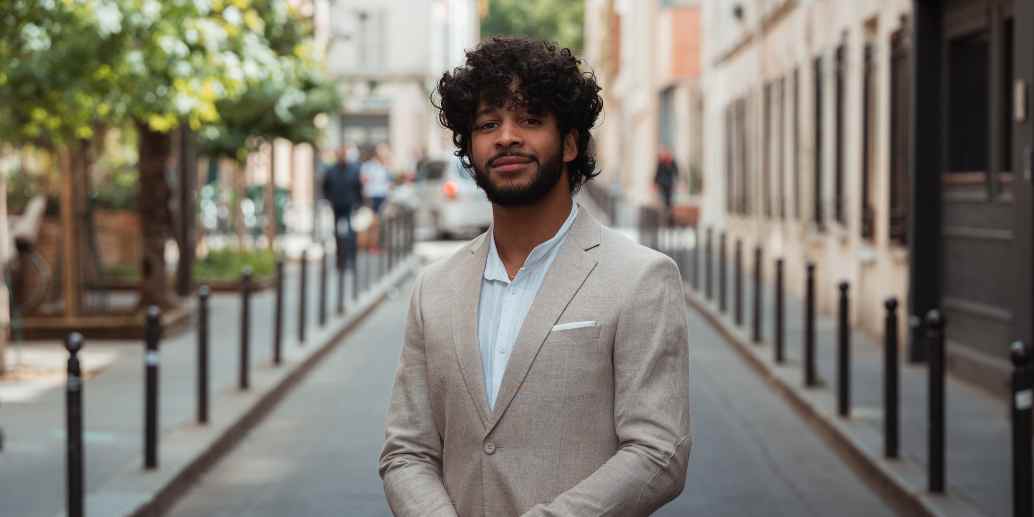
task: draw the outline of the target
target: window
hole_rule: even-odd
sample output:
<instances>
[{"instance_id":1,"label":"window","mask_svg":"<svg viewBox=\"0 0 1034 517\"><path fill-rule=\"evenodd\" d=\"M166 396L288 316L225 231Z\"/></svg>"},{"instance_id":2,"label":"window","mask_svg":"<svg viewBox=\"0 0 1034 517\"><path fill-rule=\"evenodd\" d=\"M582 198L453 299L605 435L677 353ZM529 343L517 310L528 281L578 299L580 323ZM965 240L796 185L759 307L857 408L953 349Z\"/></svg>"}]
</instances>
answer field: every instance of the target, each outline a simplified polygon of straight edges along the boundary
<instances>
[{"instance_id":1,"label":"window","mask_svg":"<svg viewBox=\"0 0 1034 517\"><path fill-rule=\"evenodd\" d=\"M953 184L983 184L989 165L989 140L988 136L990 118L989 51L990 38L987 29L954 38L948 44L949 79L948 122L948 162L947 173L955 177L950 180Z\"/></svg>"},{"instance_id":2,"label":"window","mask_svg":"<svg viewBox=\"0 0 1034 517\"><path fill-rule=\"evenodd\" d=\"M777 122L775 130L777 135L776 160L776 165L778 172L776 195L778 210L780 219L786 220L785 171L786 116L786 78L784 77L778 81L777 96Z\"/></svg>"},{"instance_id":3,"label":"window","mask_svg":"<svg viewBox=\"0 0 1034 517\"><path fill-rule=\"evenodd\" d=\"M772 199L771 176L773 165L771 154L772 149L771 138L772 91L773 87L772 83L767 83L763 85L762 126L760 157L760 168L763 211L766 218L772 218Z\"/></svg>"},{"instance_id":4,"label":"window","mask_svg":"<svg viewBox=\"0 0 1034 517\"><path fill-rule=\"evenodd\" d=\"M845 226L846 222L844 207L844 165L845 158L844 147L845 89L844 80L846 64L846 50L843 44L836 49L835 56L835 99L834 103L835 129L834 164L835 168L834 175L834 217L837 223Z\"/></svg>"},{"instance_id":5,"label":"window","mask_svg":"<svg viewBox=\"0 0 1034 517\"><path fill-rule=\"evenodd\" d=\"M874 162L876 138L875 131L875 122L876 90L874 67L874 49L872 43L865 45L862 83L863 91L863 106L862 110L863 122L863 143L861 191L861 235L863 239L873 239L875 231L874 226L875 215L872 180L874 175L871 169Z\"/></svg>"},{"instance_id":6,"label":"window","mask_svg":"<svg viewBox=\"0 0 1034 517\"><path fill-rule=\"evenodd\" d=\"M800 145L800 68L795 68L793 75L793 98L792 107L793 129L793 169L794 215L797 220L802 219L801 199L802 201L801 188Z\"/></svg>"},{"instance_id":7,"label":"window","mask_svg":"<svg viewBox=\"0 0 1034 517\"><path fill-rule=\"evenodd\" d=\"M911 72L910 63L911 51L908 33L910 29L906 27L894 33L891 44L890 85L890 147L889 151L890 167L890 197L889 226L890 238L893 243L908 245L908 226L911 202L911 179L910 166L911 138Z\"/></svg>"},{"instance_id":8,"label":"window","mask_svg":"<svg viewBox=\"0 0 1034 517\"><path fill-rule=\"evenodd\" d=\"M822 151L823 131L822 58L819 56L814 59L813 66L814 92L814 163L813 192L814 210L813 219L819 229L823 229L824 221L822 199Z\"/></svg>"},{"instance_id":9,"label":"window","mask_svg":"<svg viewBox=\"0 0 1034 517\"><path fill-rule=\"evenodd\" d=\"M1013 19L1009 19L1004 22L1002 39L1002 68L1001 91L1002 106L998 118L1001 130L1000 137L1000 146L1001 160L995 188L998 193L1007 191L1011 183L1012 158L1013 144L1012 140L1013 136L1012 103L1014 75L1013 65L1014 23Z\"/></svg>"}]
</instances>

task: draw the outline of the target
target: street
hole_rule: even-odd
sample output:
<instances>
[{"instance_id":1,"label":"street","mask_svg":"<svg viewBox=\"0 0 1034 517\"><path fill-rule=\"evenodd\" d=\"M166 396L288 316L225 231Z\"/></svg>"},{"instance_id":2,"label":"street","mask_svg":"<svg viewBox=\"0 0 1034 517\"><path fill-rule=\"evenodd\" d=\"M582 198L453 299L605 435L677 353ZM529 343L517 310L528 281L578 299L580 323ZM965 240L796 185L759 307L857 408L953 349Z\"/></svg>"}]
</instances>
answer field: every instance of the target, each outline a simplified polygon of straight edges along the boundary
<instances>
[{"instance_id":1,"label":"street","mask_svg":"<svg viewBox=\"0 0 1034 517\"><path fill-rule=\"evenodd\" d=\"M176 516L390 515L377 473L377 460L383 438L383 422L401 346L403 324L412 284L411 280L354 331L247 436L237 447L200 479L169 513ZM703 515L895 515L892 511L791 408L764 383L699 315L690 314L691 395L695 438L686 486L681 496L657 513L662 516Z\"/></svg>"}]
</instances>

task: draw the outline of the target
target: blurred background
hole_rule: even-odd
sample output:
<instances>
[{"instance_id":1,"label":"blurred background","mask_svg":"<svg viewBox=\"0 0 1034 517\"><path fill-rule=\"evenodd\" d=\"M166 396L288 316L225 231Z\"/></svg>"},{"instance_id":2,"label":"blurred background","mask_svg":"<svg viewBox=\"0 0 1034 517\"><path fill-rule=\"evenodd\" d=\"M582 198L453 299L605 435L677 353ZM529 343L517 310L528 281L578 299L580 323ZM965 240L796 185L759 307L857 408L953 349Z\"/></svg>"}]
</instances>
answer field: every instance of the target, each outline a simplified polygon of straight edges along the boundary
<instances>
[{"instance_id":1,"label":"blurred background","mask_svg":"<svg viewBox=\"0 0 1034 517\"><path fill-rule=\"evenodd\" d=\"M1015 424L1029 421L1016 379L1029 383L1027 344L1034 340L1034 232L1031 225L1034 130L1029 120L1029 82L1034 79L1034 4L1020 0L5 0L0 7L0 509L12 500L12 515L54 515L61 499L30 487L62 480L60 413L68 356L60 342L73 330L96 342L88 371L118 392L141 384L117 366L137 359L149 306L161 308L164 339L196 340L199 285L221 290L230 322L246 268L272 310L274 284L316 275L316 264L333 258L343 293L365 293L360 271L394 252L395 230L411 227L420 263L449 253L491 224L491 206L457 158L429 97L442 73L464 63L464 52L491 35L521 35L550 40L572 49L603 87L604 111L593 135L601 174L578 194L578 201L597 219L673 256L683 270L702 340L701 361L734 371L701 403L726 451L741 449L743 468L784 477L780 487L756 488L755 479L704 455L695 487L668 510L671 514L801 515L818 514L1022 515L1030 496L1030 431L1016 439ZM776 329L804 342L807 309L818 315L818 340L830 348L818 365L821 381L784 400L769 381L803 365L804 357L748 368L724 355L746 323L726 307L726 283L731 296L758 296L745 311L758 320L756 342L773 347ZM392 341L384 356L350 357L382 368L366 387L386 398L405 309L390 300L410 284L384 275L384 328L355 331L377 342ZM893 364L902 363L902 454L892 457L880 449L887 414L887 336L894 336ZM833 382L839 382L838 327L852 335L858 372L853 383L859 406L851 417L830 410ZM92 440L115 447L93 475L97 488L110 482L137 436L96 428ZM948 371L948 458L937 460L933 402L935 367ZM373 470L358 478L370 506L313 508L310 513L384 514ZM360 439L366 452L336 451L369 462L383 413L376 396L360 416L374 422ZM759 294L777 284L792 317L790 327L776 326L775 297ZM947 488L934 483L937 461L950 472ZM732 437L743 426L778 437ZM197 499L185 514L216 514ZM167 396L192 399L187 380ZM288 313L296 310L312 290L286 302ZM787 448L756 465L773 443ZM409 271L393 260L379 272ZM189 421L181 407L168 422ZM757 451L736 440L769 443ZM287 262L286 276L277 276L277 261ZM926 324L932 310L944 327Z\"/></svg>"}]
</instances>

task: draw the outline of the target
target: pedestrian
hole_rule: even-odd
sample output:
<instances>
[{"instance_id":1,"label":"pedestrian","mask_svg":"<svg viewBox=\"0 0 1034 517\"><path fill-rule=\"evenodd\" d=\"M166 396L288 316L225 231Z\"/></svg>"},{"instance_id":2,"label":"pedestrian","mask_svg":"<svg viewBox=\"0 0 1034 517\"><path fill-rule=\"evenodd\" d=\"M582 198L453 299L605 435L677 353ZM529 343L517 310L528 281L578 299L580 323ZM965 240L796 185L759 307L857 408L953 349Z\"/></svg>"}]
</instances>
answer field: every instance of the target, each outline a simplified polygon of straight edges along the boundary
<instances>
[{"instance_id":1,"label":"pedestrian","mask_svg":"<svg viewBox=\"0 0 1034 517\"><path fill-rule=\"evenodd\" d=\"M334 216L335 243L338 251L343 249L344 253L337 253L337 267L339 271L344 269L347 260L354 267L356 255L356 237L351 218L353 213L362 203L362 183L360 177L360 168L355 149L343 144L337 151L335 163L326 170L322 182L322 193L331 205Z\"/></svg>"},{"instance_id":2,"label":"pedestrian","mask_svg":"<svg viewBox=\"0 0 1034 517\"><path fill-rule=\"evenodd\" d=\"M391 184L391 175L387 168L388 152L386 144L378 144L373 150L368 153L368 158L361 166L361 175L363 186L363 194L375 214L379 215L382 207L390 192Z\"/></svg>"},{"instance_id":3,"label":"pedestrian","mask_svg":"<svg viewBox=\"0 0 1034 517\"><path fill-rule=\"evenodd\" d=\"M388 503L396 516L460 516L649 515L683 490L691 441L689 404L687 307L678 269L672 260L603 226L572 200L579 187L596 175L590 132L602 108L599 85L569 50L531 39L494 37L467 53L466 64L443 75L435 90L441 119L492 205L492 227L451 256L426 268L415 282L400 360L386 420L386 438L379 464Z\"/></svg>"},{"instance_id":4,"label":"pedestrian","mask_svg":"<svg viewBox=\"0 0 1034 517\"><path fill-rule=\"evenodd\" d=\"M678 168L672 154L668 148L662 144L659 149L658 157L654 182L657 188L666 211L669 213L672 205L672 200L673 190L678 177Z\"/></svg>"}]
</instances>

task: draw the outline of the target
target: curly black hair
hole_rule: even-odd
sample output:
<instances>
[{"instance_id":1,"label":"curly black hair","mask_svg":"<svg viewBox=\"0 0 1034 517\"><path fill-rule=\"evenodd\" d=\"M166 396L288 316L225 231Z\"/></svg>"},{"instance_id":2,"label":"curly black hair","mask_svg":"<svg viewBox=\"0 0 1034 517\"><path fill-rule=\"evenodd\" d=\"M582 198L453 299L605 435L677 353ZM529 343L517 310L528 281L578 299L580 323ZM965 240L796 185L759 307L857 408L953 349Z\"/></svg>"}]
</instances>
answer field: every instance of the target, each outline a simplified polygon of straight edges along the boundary
<instances>
[{"instance_id":1,"label":"curly black hair","mask_svg":"<svg viewBox=\"0 0 1034 517\"><path fill-rule=\"evenodd\" d=\"M594 73L579 69L581 62L568 48L560 48L555 43L520 37L492 37L466 53L466 64L444 74L435 89L440 103L431 102L439 109L439 122L453 132L452 139L457 148L456 154L467 168L471 167L469 154L472 130L478 106L482 100L494 107L523 107L534 113L550 113L556 117L561 135L573 130L577 132L577 158L567 164L570 190L573 194L587 181L598 175L590 131L604 106Z\"/></svg>"}]
</instances>

